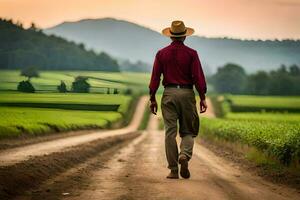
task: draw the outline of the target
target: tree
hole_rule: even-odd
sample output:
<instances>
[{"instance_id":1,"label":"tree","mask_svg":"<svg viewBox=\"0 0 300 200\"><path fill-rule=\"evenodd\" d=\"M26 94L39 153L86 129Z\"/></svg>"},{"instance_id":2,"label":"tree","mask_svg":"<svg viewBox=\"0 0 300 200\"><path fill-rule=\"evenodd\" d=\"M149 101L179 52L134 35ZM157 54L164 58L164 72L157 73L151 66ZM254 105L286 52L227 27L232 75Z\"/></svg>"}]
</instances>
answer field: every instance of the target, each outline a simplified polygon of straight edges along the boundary
<instances>
[{"instance_id":1,"label":"tree","mask_svg":"<svg viewBox=\"0 0 300 200\"><path fill-rule=\"evenodd\" d=\"M67 92L67 88L65 82L63 81L60 82L62 83L58 86L57 87L58 91L61 93L66 93Z\"/></svg>"},{"instance_id":2,"label":"tree","mask_svg":"<svg viewBox=\"0 0 300 200\"><path fill-rule=\"evenodd\" d=\"M221 93L225 93L240 94L244 92L247 77L244 69L240 66L235 64L229 63L222 67L218 68L217 73L212 77L212 81L214 86L217 91Z\"/></svg>"},{"instance_id":3,"label":"tree","mask_svg":"<svg viewBox=\"0 0 300 200\"><path fill-rule=\"evenodd\" d=\"M114 87L113 94L118 94L118 90L119 89L115 88Z\"/></svg>"},{"instance_id":4,"label":"tree","mask_svg":"<svg viewBox=\"0 0 300 200\"><path fill-rule=\"evenodd\" d=\"M72 90L73 92L82 93L88 93L90 88L90 84L87 81L88 77L79 76L75 78L75 80L72 84Z\"/></svg>"},{"instance_id":5,"label":"tree","mask_svg":"<svg viewBox=\"0 0 300 200\"><path fill-rule=\"evenodd\" d=\"M29 29L29 30L36 31L38 30L35 24L36 23L31 23L31 25Z\"/></svg>"},{"instance_id":6,"label":"tree","mask_svg":"<svg viewBox=\"0 0 300 200\"><path fill-rule=\"evenodd\" d=\"M246 88L244 89L248 92L246 93L257 95L264 95L268 94L269 80L270 82L269 75L264 71L259 71L256 73L248 76L247 81Z\"/></svg>"},{"instance_id":7,"label":"tree","mask_svg":"<svg viewBox=\"0 0 300 200\"><path fill-rule=\"evenodd\" d=\"M298 66L294 64L295 65L291 65L289 68L289 73L293 76L300 76L300 70L299 66Z\"/></svg>"},{"instance_id":8,"label":"tree","mask_svg":"<svg viewBox=\"0 0 300 200\"><path fill-rule=\"evenodd\" d=\"M118 62L109 55L105 53L96 53L90 50L88 51L84 45L85 44L78 44L53 35L47 35L40 31L33 23L29 29L24 29L19 23L15 24L10 20L0 20L0 69L21 69L19 67L38 66L40 70L83 70L116 71L120 71Z\"/></svg>"},{"instance_id":9,"label":"tree","mask_svg":"<svg viewBox=\"0 0 300 200\"><path fill-rule=\"evenodd\" d=\"M297 87L297 85L294 86L293 80L292 77L287 70L286 66L282 65L278 70L274 70L270 72L270 77L269 86L268 90L271 95L290 95L293 93L294 87Z\"/></svg>"},{"instance_id":10,"label":"tree","mask_svg":"<svg viewBox=\"0 0 300 200\"><path fill-rule=\"evenodd\" d=\"M29 82L32 77L39 77L39 74L37 68L34 66L28 66L30 67L26 67L21 70L21 76L26 76L28 79Z\"/></svg>"},{"instance_id":11,"label":"tree","mask_svg":"<svg viewBox=\"0 0 300 200\"><path fill-rule=\"evenodd\" d=\"M35 91L34 87L33 86L30 82L29 80L25 80L27 81L23 81L19 82L18 87L17 85L17 90L21 92L34 93Z\"/></svg>"}]
</instances>

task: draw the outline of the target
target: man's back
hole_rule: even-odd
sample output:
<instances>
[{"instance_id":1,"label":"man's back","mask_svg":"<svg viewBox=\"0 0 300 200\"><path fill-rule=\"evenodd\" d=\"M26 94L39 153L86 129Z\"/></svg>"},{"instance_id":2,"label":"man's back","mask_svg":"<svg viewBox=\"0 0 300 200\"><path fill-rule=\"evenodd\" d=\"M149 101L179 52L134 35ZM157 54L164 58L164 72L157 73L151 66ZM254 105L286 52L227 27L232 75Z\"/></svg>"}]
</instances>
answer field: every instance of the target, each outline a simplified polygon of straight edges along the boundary
<instances>
[{"instance_id":1,"label":"man's back","mask_svg":"<svg viewBox=\"0 0 300 200\"><path fill-rule=\"evenodd\" d=\"M196 51L184 45L184 43L180 41L173 41L170 45L164 48L158 52L158 58L159 60L162 64L162 72L164 76L164 78L163 85L167 85L164 83L181 84L192 84L191 79L192 81L192 72L191 74L192 67L192 63L195 59L196 53L197 55Z\"/></svg>"},{"instance_id":2,"label":"man's back","mask_svg":"<svg viewBox=\"0 0 300 200\"><path fill-rule=\"evenodd\" d=\"M169 46L164 48L157 52L154 63L151 80L149 87L150 89L150 93L155 94L155 93L159 86L161 73L163 76L163 86L174 84L179 85L195 85L196 88L200 95L201 99L205 98L204 94L206 93L206 83L202 68L197 52L191 48L184 45L183 41L174 40Z\"/></svg>"}]
</instances>

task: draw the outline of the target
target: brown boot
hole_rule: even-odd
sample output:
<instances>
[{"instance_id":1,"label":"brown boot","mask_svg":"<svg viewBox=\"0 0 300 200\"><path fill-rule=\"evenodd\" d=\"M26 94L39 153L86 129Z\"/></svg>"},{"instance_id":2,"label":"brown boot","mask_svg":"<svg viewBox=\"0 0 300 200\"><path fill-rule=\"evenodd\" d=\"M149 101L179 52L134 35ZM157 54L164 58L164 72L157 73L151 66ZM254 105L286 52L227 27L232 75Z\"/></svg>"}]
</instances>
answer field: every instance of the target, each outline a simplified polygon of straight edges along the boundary
<instances>
[{"instance_id":1,"label":"brown boot","mask_svg":"<svg viewBox=\"0 0 300 200\"><path fill-rule=\"evenodd\" d=\"M171 170L171 171L167 177L165 178L172 179L179 179L178 170Z\"/></svg>"},{"instance_id":2,"label":"brown boot","mask_svg":"<svg viewBox=\"0 0 300 200\"><path fill-rule=\"evenodd\" d=\"M182 155L179 156L179 164L181 165L180 169L180 173L181 177L185 178L186 179L190 178L190 173L188 167L188 160L187 156L182 154Z\"/></svg>"}]
</instances>

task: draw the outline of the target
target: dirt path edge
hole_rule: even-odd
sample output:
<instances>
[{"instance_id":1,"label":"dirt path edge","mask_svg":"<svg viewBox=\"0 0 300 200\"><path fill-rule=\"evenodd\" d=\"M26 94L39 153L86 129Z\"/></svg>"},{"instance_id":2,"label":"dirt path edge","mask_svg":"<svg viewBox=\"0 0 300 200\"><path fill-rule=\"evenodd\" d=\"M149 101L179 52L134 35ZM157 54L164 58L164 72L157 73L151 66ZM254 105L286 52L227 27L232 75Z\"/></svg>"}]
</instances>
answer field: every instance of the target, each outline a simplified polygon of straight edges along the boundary
<instances>
[{"instance_id":1,"label":"dirt path edge","mask_svg":"<svg viewBox=\"0 0 300 200\"><path fill-rule=\"evenodd\" d=\"M37 187L40 183L69 169L80 163L84 162L88 159L98 155L101 152L108 149L113 146L118 145L127 141L135 138L141 134L138 132L135 132L124 135L116 136L98 140L85 144L73 147L65 151L53 153L49 155L34 157L24 162L19 163L15 165L0 168L0 199L9 199L16 196L21 194L25 191L32 188Z\"/></svg>"}]
</instances>

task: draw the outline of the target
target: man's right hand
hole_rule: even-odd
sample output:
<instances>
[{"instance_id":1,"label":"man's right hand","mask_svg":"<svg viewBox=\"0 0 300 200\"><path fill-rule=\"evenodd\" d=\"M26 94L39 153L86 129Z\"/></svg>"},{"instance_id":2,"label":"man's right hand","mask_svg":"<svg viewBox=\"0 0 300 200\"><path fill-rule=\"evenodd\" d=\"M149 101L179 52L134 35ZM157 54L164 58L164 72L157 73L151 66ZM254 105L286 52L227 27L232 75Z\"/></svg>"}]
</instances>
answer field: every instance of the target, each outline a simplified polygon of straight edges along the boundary
<instances>
[{"instance_id":1,"label":"man's right hand","mask_svg":"<svg viewBox=\"0 0 300 200\"><path fill-rule=\"evenodd\" d=\"M157 113L157 104L156 100L152 100L154 101L151 101L150 105L150 109L152 113L152 114L156 115Z\"/></svg>"},{"instance_id":2,"label":"man's right hand","mask_svg":"<svg viewBox=\"0 0 300 200\"><path fill-rule=\"evenodd\" d=\"M206 112L207 108L207 104L205 100L201 100L200 103L200 113L202 113Z\"/></svg>"}]
</instances>

